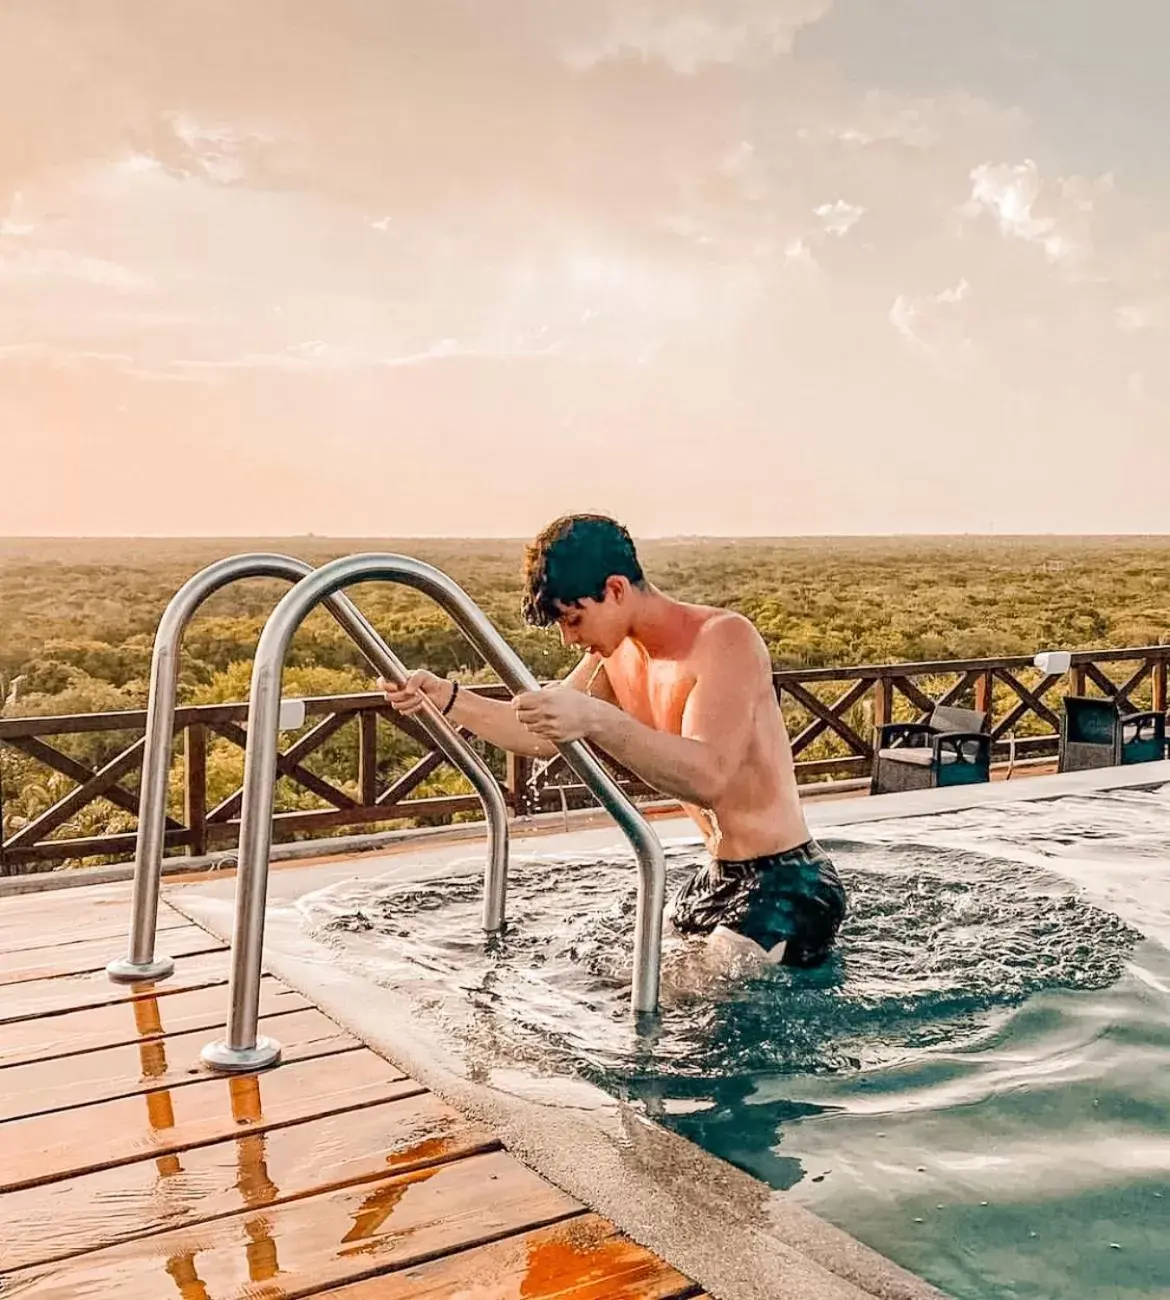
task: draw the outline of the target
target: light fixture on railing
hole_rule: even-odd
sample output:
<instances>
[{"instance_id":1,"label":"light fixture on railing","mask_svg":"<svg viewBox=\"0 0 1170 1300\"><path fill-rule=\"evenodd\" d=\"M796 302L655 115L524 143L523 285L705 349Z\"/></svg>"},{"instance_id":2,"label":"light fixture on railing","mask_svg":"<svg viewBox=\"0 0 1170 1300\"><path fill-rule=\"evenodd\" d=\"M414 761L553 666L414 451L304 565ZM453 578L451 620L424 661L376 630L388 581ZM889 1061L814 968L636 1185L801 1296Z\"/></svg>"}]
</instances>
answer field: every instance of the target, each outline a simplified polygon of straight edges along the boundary
<instances>
[{"instance_id":1,"label":"light fixture on railing","mask_svg":"<svg viewBox=\"0 0 1170 1300\"><path fill-rule=\"evenodd\" d=\"M1071 653L1066 651L1041 651L1034 655L1033 664L1048 676L1060 676L1068 672L1071 666ZM1013 728L1006 736L1009 747L1009 756L1008 769L1004 779L1011 780L1016 763L1016 736Z\"/></svg>"}]
</instances>

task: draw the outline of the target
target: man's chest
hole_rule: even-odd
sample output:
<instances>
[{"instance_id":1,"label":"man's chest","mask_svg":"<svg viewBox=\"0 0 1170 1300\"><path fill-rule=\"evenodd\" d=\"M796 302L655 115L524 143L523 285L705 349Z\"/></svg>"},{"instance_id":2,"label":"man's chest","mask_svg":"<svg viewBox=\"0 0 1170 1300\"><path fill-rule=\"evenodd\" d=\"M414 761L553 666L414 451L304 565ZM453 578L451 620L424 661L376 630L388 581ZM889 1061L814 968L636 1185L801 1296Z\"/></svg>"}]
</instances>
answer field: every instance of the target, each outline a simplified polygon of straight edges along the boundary
<instances>
[{"instance_id":1,"label":"man's chest","mask_svg":"<svg viewBox=\"0 0 1170 1300\"><path fill-rule=\"evenodd\" d=\"M614 655L605 666L617 702L624 711L642 722L659 730L680 734L686 702L695 683L694 673L684 660L646 661L627 656Z\"/></svg>"}]
</instances>

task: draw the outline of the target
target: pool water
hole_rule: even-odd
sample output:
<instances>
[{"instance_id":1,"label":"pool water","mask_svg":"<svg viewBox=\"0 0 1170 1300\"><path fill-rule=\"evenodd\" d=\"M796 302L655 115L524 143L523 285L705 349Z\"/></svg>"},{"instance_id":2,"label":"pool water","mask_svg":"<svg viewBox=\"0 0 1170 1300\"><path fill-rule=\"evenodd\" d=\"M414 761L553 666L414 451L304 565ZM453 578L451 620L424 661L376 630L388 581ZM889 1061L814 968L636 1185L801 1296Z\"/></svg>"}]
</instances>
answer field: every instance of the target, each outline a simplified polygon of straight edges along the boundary
<instances>
[{"instance_id":1,"label":"pool water","mask_svg":"<svg viewBox=\"0 0 1170 1300\"><path fill-rule=\"evenodd\" d=\"M300 901L305 922L368 978L394 986L457 1038L470 1062L523 1061L529 1070L585 1077L713 1152L779 1188L959 1299L1170 1296L1170 950L1170 787L1019 803L850 827L821 838L840 868L852 907L834 959L816 971L728 970L692 940L668 939L663 959L663 1013L650 1033L634 1029L627 1009L634 900L633 858L513 856L507 936L486 946L478 927L482 856L426 879L391 877L327 888ZM666 844L671 890L701 861L696 843Z\"/></svg>"}]
</instances>

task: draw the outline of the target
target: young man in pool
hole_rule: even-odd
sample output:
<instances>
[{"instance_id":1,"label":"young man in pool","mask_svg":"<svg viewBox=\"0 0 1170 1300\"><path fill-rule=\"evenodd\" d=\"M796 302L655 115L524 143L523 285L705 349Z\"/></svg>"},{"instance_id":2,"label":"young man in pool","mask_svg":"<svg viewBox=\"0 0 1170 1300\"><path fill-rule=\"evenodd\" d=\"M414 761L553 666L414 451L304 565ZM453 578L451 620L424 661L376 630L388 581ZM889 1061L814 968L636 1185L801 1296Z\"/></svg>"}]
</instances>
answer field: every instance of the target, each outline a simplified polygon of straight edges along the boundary
<instances>
[{"instance_id":1,"label":"young man in pool","mask_svg":"<svg viewBox=\"0 0 1170 1300\"><path fill-rule=\"evenodd\" d=\"M770 654L752 622L734 611L676 601L647 582L627 529L603 515L577 514L554 520L525 550L523 615L531 625L559 627L564 644L583 647L583 658L564 680L506 702L481 698L426 670L415 671L401 689L379 678L389 704L407 715L419 711L424 695L455 723L505 750L533 757L551 757L558 741L587 740L664 794L678 799L702 831L711 859L682 888L666 911L677 932L729 939L734 947L790 966L812 966L825 960L846 911L845 894L833 864L808 831L800 804L790 743L773 687Z\"/></svg>"}]
</instances>

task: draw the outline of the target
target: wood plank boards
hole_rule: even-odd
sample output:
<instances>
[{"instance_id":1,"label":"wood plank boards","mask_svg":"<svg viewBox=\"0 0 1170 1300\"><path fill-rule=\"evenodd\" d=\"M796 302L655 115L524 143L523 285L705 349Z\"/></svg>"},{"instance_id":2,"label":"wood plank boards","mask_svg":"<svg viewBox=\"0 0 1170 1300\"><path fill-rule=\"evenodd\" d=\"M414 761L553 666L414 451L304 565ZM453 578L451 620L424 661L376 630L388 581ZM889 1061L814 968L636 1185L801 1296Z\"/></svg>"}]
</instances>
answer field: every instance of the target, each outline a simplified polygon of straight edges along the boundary
<instances>
[{"instance_id":1,"label":"wood plank boards","mask_svg":"<svg viewBox=\"0 0 1170 1300\"><path fill-rule=\"evenodd\" d=\"M114 956L120 955L128 945L129 925L128 912L123 915L103 913L93 920L75 916L61 917L61 924L69 926L65 932L58 935L53 946L67 947L77 943L105 940L110 944ZM2 944L3 953L12 954L47 947L52 931L41 924L21 921L20 932L3 925L10 899L0 897L0 932L8 935L8 941ZM190 925L186 917L166 907L160 907L156 929L157 935ZM65 890L58 893L63 903L71 897L76 898L76 891ZM158 939L159 951L166 951L166 939ZM36 895L25 895L22 900Z\"/></svg>"},{"instance_id":2,"label":"wood plank boards","mask_svg":"<svg viewBox=\"0 0 1170 1300\"><path fill-rule=\"evenodd\" d=\"M139 1239L40 1268L15 1271L7 1280L10 1291L26 1300L155 1300L173 1294L217 1300L247 1296L298 1296L395 1267L402 1268L448 1252L551 1223L579 1213L581 1205L502 1152L492 1152L277 1206L258 1204L249 1212L195 1227Z\"/></svg>"},{"instance_id":3,"label":"wood plank boards","mask_svg":"<svg viewBox=\"0 0 1170 1300\"><path fill-rule=\"evenodd\" d=\"M223 1217L259 1205L275 1204L338 1187L376 1179L499 1147L488 1128L465 1118L431 1094L427 1093L211 1145L0 1196L0 1272L40 1264L111 1245L129 1238Z\"/></svg>"},{"instance_id":4,"label":"wood plank boards","mask_svg":"<svg viewBox=\"0 0 1170 1300\"><path fill-rule=\"evenodd\" d=\"M318 1115L324 1116L423 1091L416 1083L367 1049L278 1066L261 1074L224 1077L207 1074L187 1086L0 1124L0 1144L5 1154L0 1166L0 1190L17 1188L178 1151L239 1135L244 1126L254 1133Z\"/></svg>"},{"instance_id":5,"label":"wood plank boards","mask_svg":"<svg viewBox=\"0 0 1170 1300\"><path fill-rule=\"evenodd\" d=\"M197 1030L169 1038L105 1049L70 1058L67 1063L48 1061L14 1066L0 1073L0 1123L149 1092L187 1088L207 1077L199 1055L209 1036L205 1031ZM289 1063L360 1047L359 1041L313 1007L260 1021L259 1033L276 1037L282 1046L282 1059ZM134 1011L151 1011L155 1004L150 1000L133 1004Z\"/></svg>"},{"instance_id":6,"label":"wood plank boards","mask_svg":"<svg viewBox=\"0 0 1170 1300\"><path fill-rule=\"evenodd\" d=\"M125 954L127 942L101 938L50 947L43 947L0 956L0 986L94 972L104 972L109 961ZM167 932L165 942L158 950L176 958L224 949L226 944L197 925L190 924Z\"/></svg>"},{"instance_id":7,"label":"wood plank boards","mask_svg":"<svg viewBox=\"0 0 1170 1300\"><path fill-rule=\"evenodd\" d=\"M456 1296L477 1300L524 1300L528 1297L563 1300L701 1300L693 1283L648 1251L621 1235L612 1223L594 1214L583 1213L560 1223L454 1253L414 1267L318 1293L317 1300L450 1300Z\"/></svg>"},{"instance_id":8,"label":"wood plank boards","mask_svg":"<svg viewBox=\"0 0 1170 1300\"><path fill-rule=\"evenodd\" d=\"M48 890L19 894L0 894L0 951L9 951L29 942L34 946L43 946L58 937L64 943L74 939L99 937L104 934L127 934L132 890L131 882L118 882L112 884ZM172 914L168 908L160 908L160 916Z\"/></svg>"},{"instance_id":9,"label":"wood plank boards","mask_svg":"<svg viewBox=\"0 0 1170 1300\"><path fill-rule=\"evenodd\" d=\"M218 1034L227 1013L227 994L223 984L180 991L164 998L153 996L9 1023L0 1030L0 1069L19 1063L52 1059L194 1030L204 1030L209 1038ZM270 1016L311 1006L302 996L270 977L263 977L260 984L260 1016Z\"/></svg>"},{"instance_id":10,"label":"wood plank boards","mask_svg":"<svg viewBox=\"0 0 1170 1300\"><path fill-rule=\"evenodd\" d=\"M120 985L111 982L104 971L33 982L0 988L0 1025L13 1021L120 1002L148 996L168 997L185 989L205 987L214 984L226 984L229 970L229 953L222 951L183 960L169 978L155 984Z\"/></svg>"},{"instance_id":11,"label":"wood plank boards","mask_svg":"<svg viewBox=\"0 0 1170 1300\"><path fill-rule=\"evenodd\" d=\"M257 1300L335 1294L349 1300L441 1300L461 1292L485 1300L693 1300L697 1286L503 1151L489 1127L465 1117L364 1046L300 996L269 976L261 980L261 1028L283 1044L282 1064L259 1074L225 1077L206 1071L198 1055L226 1015L229 953L202 929L178 918L158 946L178 959L175 976L156 985L112 985L103 968L124 943L128 888L120 886L0 901L0 932L13 940L0 964L0 1289L24 1300L157 1300Z\"/></svg>"}]
</instances>

